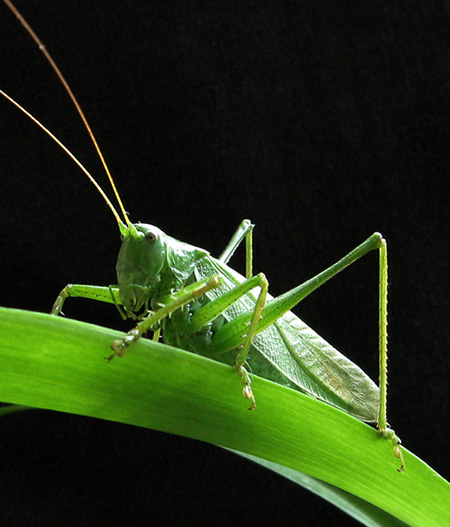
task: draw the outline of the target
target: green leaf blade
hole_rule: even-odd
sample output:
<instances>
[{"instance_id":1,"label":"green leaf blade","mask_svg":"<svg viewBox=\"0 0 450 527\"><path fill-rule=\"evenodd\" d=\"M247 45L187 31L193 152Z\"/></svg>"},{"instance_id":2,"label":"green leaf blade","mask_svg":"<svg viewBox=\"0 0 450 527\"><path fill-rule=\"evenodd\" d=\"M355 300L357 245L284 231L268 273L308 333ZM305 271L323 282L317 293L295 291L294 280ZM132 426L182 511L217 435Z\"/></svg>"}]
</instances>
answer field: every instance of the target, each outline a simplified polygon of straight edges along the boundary
<instances>
[{"instance_id":1,"label":"green leaf blade","mask_svg":"<svg viewBox=\"0 0 450 527\"><path fill-rule=\"evenodd\" d=\"M409 525L436 526L450 525L450 485L427 465L405 450L406 471L401 474L397 472L399 462L392 454L392 446L372 428L325 404L260 378L254 378L253 387L258 405L255 411L249 412L233 369L214 361L144 339L132 347L125 357L107 363L103 358L109 354L110 342L120 334L108 329L38 313L0 309L0 401L91 416L155 429L206 441L302 472L345 490L385 511Z\"/></svg>"}]
</instances>

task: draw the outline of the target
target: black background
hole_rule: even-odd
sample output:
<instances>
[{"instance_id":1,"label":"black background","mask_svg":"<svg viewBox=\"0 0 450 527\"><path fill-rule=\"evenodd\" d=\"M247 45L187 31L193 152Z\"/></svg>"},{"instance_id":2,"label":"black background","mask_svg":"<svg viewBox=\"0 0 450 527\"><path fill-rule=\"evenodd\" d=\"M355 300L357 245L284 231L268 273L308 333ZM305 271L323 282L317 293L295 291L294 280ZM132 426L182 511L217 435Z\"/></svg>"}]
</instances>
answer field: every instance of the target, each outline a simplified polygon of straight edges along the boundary
<instances>
[{"instance_id":1,"label":"black background","mask_svg":"<svg viewBox=\"0 0 450 527\"><path fill-rule=\"evenodd\" d=\"M448 479L450 472L448 453L449 305L450 291L448 181L450 90L450 4L443 1L387 2L150 2L68 1L16 2L63 70L86 113L104 151L132 220L154 223L173 236L219 254L240 220L247 216L254 222L255 270L265 272L276 295L318 273L378 229L388 238L390 253L390 373L389 418L406 446ZM210 445L122 425L49 412L36 412L7 417L1 421L0 513L8 524L89 525L99 521L170 524L196 522L220 525L247 523L357 525L331 506L281 478ZM4 100L1 104L1 305L48 312L59 290L68 282L106 285L115 282L114 265L120 241L113 217L83 175L57 147ZM41 55L6 7L0 4L0 86L44 122L104 182L100 166L71 104ZM373 255L358 263L302 303L296 312L320 333L377 378L377 257ZM66 305L67 316L125 329L113 307L75 299ZM233 265L242 271L243 255L234 258Z\"/></svg>"}]
</instances>

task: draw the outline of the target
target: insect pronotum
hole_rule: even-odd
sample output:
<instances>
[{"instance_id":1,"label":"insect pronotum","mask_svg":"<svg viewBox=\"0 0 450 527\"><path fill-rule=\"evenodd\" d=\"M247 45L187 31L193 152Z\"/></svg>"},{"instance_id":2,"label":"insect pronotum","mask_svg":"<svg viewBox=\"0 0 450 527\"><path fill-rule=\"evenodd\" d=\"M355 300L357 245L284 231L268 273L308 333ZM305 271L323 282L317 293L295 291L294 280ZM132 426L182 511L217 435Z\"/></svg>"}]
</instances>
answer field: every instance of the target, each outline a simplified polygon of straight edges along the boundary
<instances>
[{"instance_id":1,"label":"insect pronotum","mask_svg":"<svg viewBox=\"0 0 450 527\"><path fill-rule=\"evenodd\" d=\"M221 255L214 259L207 251L172 238L153 225L130 222L105 160L83 112L64 77L36 34L9 0L4 0L40 48L72 100L92 140L108 177L118 204L120 215L97 182L68 149L47 129L14 100L1 90L1 94L24 113L44 131L74 160L100 193L116 219L122 239L122 244L116 265L118 285L106 287L74 284L67 285L58 296L50 313L58 316L67 297L83 297L115 304L124 318L137 320L133 328L122 338L112 342L110 360L124 355L129 347L146 333L151 332L156 340L161 335L166 343L233 365L242 386L243 395L250 400L250 409L256 408L256 399L251 387L251 376L247 370L295 389L330 404L363 421L376 422L381 434L392 442L394 455L400 459L400 472L404 466L399 437L388 427L386 415L387 377L387 243L379 233L375 233L336 263L306 282L275 298L268 293L268 283L263 273L252 274L252 238L253 224L248 220L243 220ZM349 265L373 250L379 251L379 387L358 367L324 340L290 311L301 300ZM237 247L245 241L246 250L246 277L242 276L227 265Z\"/></svg>"}]
</instances>

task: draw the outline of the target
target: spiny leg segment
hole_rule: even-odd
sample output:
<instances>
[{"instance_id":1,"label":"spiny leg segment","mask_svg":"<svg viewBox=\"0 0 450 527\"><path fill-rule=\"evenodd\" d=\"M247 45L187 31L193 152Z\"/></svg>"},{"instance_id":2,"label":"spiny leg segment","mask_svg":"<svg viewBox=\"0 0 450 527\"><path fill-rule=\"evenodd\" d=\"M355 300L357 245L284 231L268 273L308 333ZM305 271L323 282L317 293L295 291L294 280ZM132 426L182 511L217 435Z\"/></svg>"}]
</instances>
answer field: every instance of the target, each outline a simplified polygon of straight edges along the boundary
<instances>
[{"instance_id":1,"label":"spiny leg segment","mask_svg":"<svg viewBox=\"0 0 450 527\"><path fill-rule=\"evenodd\" d=\"M396 457L400 459L401 465L398 471L402 473L405 465L401 446L401 440L389 426L387 422L387 329L388 273L387 246L386 239L382 238L380 242L379 253L379 382L380 396L379 413L377 425L382 436L390 440L393 445L393 452Z\"/></svg>"},{"instance_id":2,"label":"spiny leg segment","mask_svg":"<svg viewBox=\"0 0 450 527\"><path fill-rule=\"evenodd\" d=\"M151 312L131 330L123 338L113 341L111 347L114 353L107 358L111 360L116 356L122 357L126 352L127 348L140 339L143 334L150 330L158 330L158 325L160 321L169 316L175 311L190 302L202 296L211 290L220 286L222 280L220 276L213 276L213 277L194 283L171 295L169 301L156 312Z\"/></svg>"},{"instance_id":3,"label":"spiny leg segment","mask_svg":"<svg viewBox=\"0 0 450 527\"><path fill-rule=\"evenodd\" d=\"M387 387L387 290L388 282L387 243L380 233L375 233L336 263L306 282L271 301L262 311L259 316L259 323L254 334L259 333L272 324L286 312L291 309L317 288L344 269L373 250L378 250L379 254L379 384L380 396L377 425L381 435L392 442L394 455L401 460L400 472L404 471L404 463L400 439L388 425L386 417ZM216 334L214 343L217 350L224 351L221 347L220 336ZM227 325L228 331L232 325L242 324L244 316L239 321L235 319ZM246 357L245 348L243 353L238 355L236 365L238 365L242 356ZM241 241L246 236L251 238L251 230L242 235ZM247 253L247 259L251 259L253 255ZM240 227L245 230L244 220ZM246 247L251 247L251 241ZM223 254L228 254L225 250Z\"/></svg>"}]
</instances>

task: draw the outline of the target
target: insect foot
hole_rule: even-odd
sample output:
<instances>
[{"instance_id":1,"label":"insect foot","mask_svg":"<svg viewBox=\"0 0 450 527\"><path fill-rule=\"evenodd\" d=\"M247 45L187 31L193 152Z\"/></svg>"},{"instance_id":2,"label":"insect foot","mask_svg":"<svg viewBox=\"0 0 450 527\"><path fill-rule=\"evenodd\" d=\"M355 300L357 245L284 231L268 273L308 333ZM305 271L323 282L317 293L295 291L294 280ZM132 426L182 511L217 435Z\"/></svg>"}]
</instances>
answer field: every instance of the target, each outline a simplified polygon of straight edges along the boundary
<instances>
[{"instance_id":1,"label":"insect foot","mask_svg":"<svg viewBox=\"0 0 450 527\"><path fill-rule=\"evenodd\" d=\"M254 410L256 407L256 401L252 390L250 384L251 384L251 380L245 368L241 365L235 365L235 369L241 378L243 386L243 396L247 399L251 400L251 405L248 410Z\"/></svg>"},{"instance_id":2,"label":"insect foot","mask_svg":"<svg viewBox=\"0 0 450 527\"><path fill-rule=\"evenodd\" d=\"M108 362L112 360L116 356L122 357L126 354L127 348L141 338L142 334L136 327L128 332L126 336L120 339L114 340L111 345L111 349L115 352L108 357L107 358Z\"/></svg>"},{"instance_id":3,"label":"insect foot","mask_svg":"<svg viewBox=\"0 0 450 527\"><path fill-rule=\"evenodd\" d=\"M381 430L381 435L392 442L393 446L393 452L394 456L400 460L401 464L400 468L397 468L398 472L403 472L405 468L405 465L401 445L401 440L395 433L392 429Z\"/></svg>"},{"instance_id":4,"label":"insect foot","mask_svg":"<svg viewBox=\"0 0 450 527\"><path fill-rule=\"evenodd\" d=\"M70 295L70 290L72 286L73 285L69 284L62 290L55 301L51 311L50 314L56 316L60 314L62 315L62 308L65 301Z\"/></svg>"}]
</instances>

